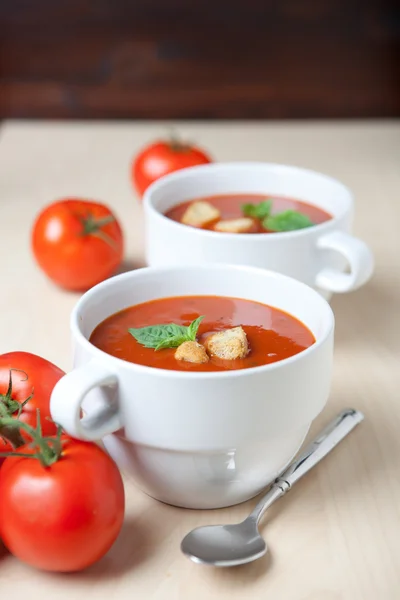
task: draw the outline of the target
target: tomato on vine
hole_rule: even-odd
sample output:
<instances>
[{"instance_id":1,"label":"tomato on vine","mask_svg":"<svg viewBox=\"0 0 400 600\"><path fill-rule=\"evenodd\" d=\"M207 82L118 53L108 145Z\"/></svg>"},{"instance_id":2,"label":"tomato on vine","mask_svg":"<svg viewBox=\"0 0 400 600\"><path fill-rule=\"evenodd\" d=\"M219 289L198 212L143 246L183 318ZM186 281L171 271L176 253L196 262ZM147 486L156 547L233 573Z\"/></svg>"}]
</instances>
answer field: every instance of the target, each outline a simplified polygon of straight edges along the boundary
<instances>
[{"instance_id":1,"label":"tomato on vine","mask_svg":"<svg viewBox=\"0 0 400 600\"><path fill-rule=\"evenodd\" d=\"M120 472L111 458L96 444L76 440L63 436L60 427L55 436L44 436L41 431L41 418L38 414L36 428L9 417L0 418L0 427L7 431L17 430L30 438L30 443L16 450L6 458L0 470L0 536L8 550L19 559L32 566L46 571L69 572L82 570L100 559L111 548L119 533L124 519L124 488Z\"/></svg>"},{"instance_id":2,"label":"tomato on vine","mask_svg":"<svg viewBox=\"0 0 400 600\"><path fill-rule=\"evenodd\" d=\"M45 208L39 215L33 227L32 236L32 250L38 264L50 279L63 288L74 291L84 291L112 275L121 263L123 256L123 235L122 230L115 216L108 207L101 203L75 198L68 198L56 202Z\"/></svg>"},{"instance_id":3,"label":"tomato on vine","mask_svg":"<svg viewBox=\"0 0 400 600\"><path fill-rule=\"evenodd\" d=\"M146 146L137 156L133 161L131 167L131 176L133 184L141 198L149 185L161 177L169 173L185 168L212 162L211 158L206 151L194 145L180 141L172 137L169 141L157 141Z\"/></svg>"},{"instance_id":4,"label":"tomato on vine","mask_svg":"<svg viewBox=\"0 0 400 600\"><path fill-rule=\"evenodd\" d=\"M50 396L55 385L65 373L55 365L41 357L27 352L10 352L0 356L0 418L8 417L17 418L31 426L36 428L37 409L40 410L43 431L44 435L54 435L57 429L50 417ZM16 428L8 432L12 437L13 443L7 440L3 434L7 433L0 428L0 452L7 452L25 443L24 436Z\"/></svg>"}]
</instances>

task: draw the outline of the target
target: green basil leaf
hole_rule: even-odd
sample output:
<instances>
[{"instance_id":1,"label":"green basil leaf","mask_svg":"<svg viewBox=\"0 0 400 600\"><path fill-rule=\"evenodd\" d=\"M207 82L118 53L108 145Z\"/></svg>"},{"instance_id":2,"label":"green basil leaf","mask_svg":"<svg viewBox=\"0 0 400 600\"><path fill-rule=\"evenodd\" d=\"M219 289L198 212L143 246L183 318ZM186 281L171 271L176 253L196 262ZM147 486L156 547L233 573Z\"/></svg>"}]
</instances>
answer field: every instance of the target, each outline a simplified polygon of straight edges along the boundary
<instances>
[{"instance_id":1,"label":"green basil leaf","mask_svg":"<svg viewBox=\"0 0 400 600\"><path fill-rule=\"evenodd\" d=\"M263 221L263 227L268 230L279 232L291 231L305 228L315 225L309 218L309 217L295 210L287 210L267 217Z\"/></svg>"},{"instance_id":2,"label":"green basil leaf","mask_svg":"<svg viewBox=\"0 0 400 600\"><path fill-rule=\"evenodd\" d=\"M182 336L186 335L187 327L174 324L175 323L171 323L160 327L165 327L164 332L169 336Z\"/></svg>"},{"instance_id":3,"label":"green basil leaf","mask_svg":"<svg viewBox=\"0 0 400 600\"><path fill-rule=\"evenodd\" d=\"M242 205L241 209L244 215L249 217L256 218L261 220L265 218L270 215L272 208L272 200L266 200L256 204L250 204L252 203Z\"/></svg>"},{"instance_id":4,"label":"green basil leaf","mask_svg":"<svg viewBox=\"0 0 400 600\"><path fill-rule=\"evenodd\" d=\"M156 325L147 327L139 328L131 328L127 331L142 345L148 348L156 348L159 343L166 337L165 325ZM173 333L168 336L172 337Z\"/></svg>"},{"instance_id":5,"label":"green basil leaf","mask_svg":"<svg viewBox=\"0 0 400 600\"><path fill-rule=\"evenodd\" d=\"M128 331L140 344L147 348L158 349L161 347L174 347L186 340L187 328L173 324L161 324L140 328L130 328Z\"/></svg>"},{"instance_id":6,"label":"green basil leaf","mask_svg":"<svg viewBox=\"0 0 400 600\"><path fill-rule=\"evenodd\" d=\"M195 341L199 325L205 316L200 316L189 325L188 327L174 324L175 323L153 325L141 328L132 328L128 329L129 333L142 345L147 348L151 348L157 350L165 348L172 348L177 347L185 341Z\"/></svg>"},{"instance_id":7,"label":"green basil leaf","mask_svg":"<svg viewBox=\"0 0 400 600\"><path fill-rule=\"evenodd\" d=\"M155 349L157 351L161 349L171 348L175 348L179 346L186 341L190 341L184 336L172 336L174 337L170 337L166 338L157 345Z\"/></svg>"},{"instance_id":8,"label":"green basil leaf","mask_svg":"<svg viewBox=\"0 0 400 600\"><path fill-rule=\"evenodd\" d=\"M196 339L197 333L201 322L204 318L204 316L200 316L191 323L188 328L188 336L190 341L195 341Z\"/></svg>"}]
</instances>

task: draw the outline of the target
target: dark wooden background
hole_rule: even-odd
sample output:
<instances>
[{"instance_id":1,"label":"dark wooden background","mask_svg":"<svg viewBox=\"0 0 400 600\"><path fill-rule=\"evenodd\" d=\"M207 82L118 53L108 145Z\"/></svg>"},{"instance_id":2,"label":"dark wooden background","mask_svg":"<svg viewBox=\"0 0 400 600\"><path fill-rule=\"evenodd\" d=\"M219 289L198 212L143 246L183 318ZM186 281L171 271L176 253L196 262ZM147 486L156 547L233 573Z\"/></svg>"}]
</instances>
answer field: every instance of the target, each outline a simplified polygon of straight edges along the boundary
<instances>
[{"instance_id":1,"label":"dark wooden background","mask_svg":"<svg viewBox=\"0 0 400 600\"><path fill-rule=\"evenodd\" d=\"M0 0L0 117L99 118L290 118L383 117L400 116L400 26L399 1L385 0L80 0Z\"/></svg>"}]
</instances>

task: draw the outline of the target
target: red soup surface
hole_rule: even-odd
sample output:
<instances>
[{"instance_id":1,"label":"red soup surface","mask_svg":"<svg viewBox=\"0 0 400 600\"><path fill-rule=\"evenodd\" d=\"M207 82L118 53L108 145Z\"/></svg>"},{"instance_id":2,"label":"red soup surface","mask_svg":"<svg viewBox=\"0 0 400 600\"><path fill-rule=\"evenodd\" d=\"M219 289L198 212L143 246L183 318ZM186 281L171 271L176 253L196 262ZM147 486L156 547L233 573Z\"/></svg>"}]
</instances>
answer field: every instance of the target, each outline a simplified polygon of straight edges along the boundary
<instances>
[{"instance_id":1,"label":"red soup surface","mask_svg":"<svg viewBox=\"0 0 400 600\"><path fill-rule=\"evenodd\" d=\"M294 317L278 309L253 301L237 298L214 296L185 296L183 297L169 297L147 302L130 307L110 316L98 325L93 332L90 339L91 343L108 354L133 363L170 370L191 371L219 371L250 368L275 362L297 354L312 345L316 340L307 327ZM186 326L201 315L205 315L197 334L197 340L202 344L209 334L241 325L246 333L251 351L244 359L224 360L212 355L207 363L197 364L177 360L174 356L176 349L172 348L157 350L144 347L128 332L129 328L140 328L152 325L173 323Z\"/></svg>"},{"instance_id":2,"label":"red soup surface","mask_svg":"<svg viewBox=\"0 0 400 600\"><path fill-rule=\"evenodd\" d=\"M175 221L180 222L185 212L189 206L195 202L204 201L212 205L219 210L221 215L220 219L237 219L245 216L242 211L242 205L247 204L258 204L263 201L268 200L272 200L272 215L288 210L295 210L307 216L315 224L320 224L332 219L332 215L317 206L298 200L286 197L262 195L258 194L225 194L192 199L178 204L173 207L166 212L165 216ZM254 219L254 229L250 233L274 233L267 230L262 226L261 221ZM201 228L212 230L217 221L213 221Z\"/></svg>"}]
</instances>

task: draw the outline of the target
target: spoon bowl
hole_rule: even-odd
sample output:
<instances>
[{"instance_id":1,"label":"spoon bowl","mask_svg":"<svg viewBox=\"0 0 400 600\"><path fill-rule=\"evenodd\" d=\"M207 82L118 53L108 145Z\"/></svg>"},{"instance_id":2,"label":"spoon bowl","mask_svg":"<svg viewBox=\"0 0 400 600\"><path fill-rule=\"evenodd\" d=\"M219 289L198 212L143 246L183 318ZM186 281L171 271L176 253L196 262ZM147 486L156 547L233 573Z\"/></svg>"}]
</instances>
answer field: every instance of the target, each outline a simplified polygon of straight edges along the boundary
<instances>
[{"instance_id":1,"label":"spoon bowl","mask_svg":"<svg viewBox=\"0 0 400 600\"><path fill-rule=\"evenodd\" d=\"M222 567L233 566L253 561L263 556L268 550L265 542L259 533L255 520L248 519L238 524L200 527L188 533L181 543L181 551L197 563Z\"/></svg>"}]
</instances>

